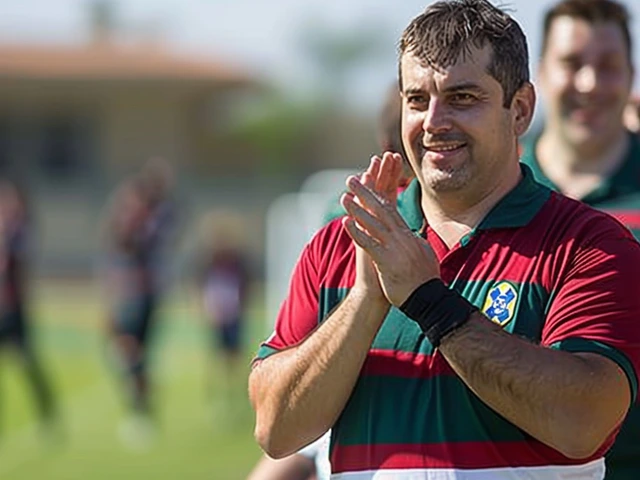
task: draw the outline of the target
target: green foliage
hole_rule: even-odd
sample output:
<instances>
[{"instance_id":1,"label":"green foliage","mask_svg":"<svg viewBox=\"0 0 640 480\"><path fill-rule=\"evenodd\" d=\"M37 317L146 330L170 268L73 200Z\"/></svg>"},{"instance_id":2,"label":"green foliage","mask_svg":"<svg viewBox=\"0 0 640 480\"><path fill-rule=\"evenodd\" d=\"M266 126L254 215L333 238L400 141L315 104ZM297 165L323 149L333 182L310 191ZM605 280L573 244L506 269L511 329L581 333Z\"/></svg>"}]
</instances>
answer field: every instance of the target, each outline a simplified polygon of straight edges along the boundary
<instances>
[{"instance_id":1,"label":"green foliage","mask_svg":"<svg viewBox=\"0 0 640 480\"><path fill-rule=\"evenodd\" d=\"M270 93L259 99L254 99L244 104L238 104L232 121L227 124L226 134L234 141L251 146L260 156L262 160L260 164L265 174L296 173L300 162L299 157L303 155L322 116L322 109L315 104L308 103L286 99L275 93Z\"/></svg>"}]
</instances>

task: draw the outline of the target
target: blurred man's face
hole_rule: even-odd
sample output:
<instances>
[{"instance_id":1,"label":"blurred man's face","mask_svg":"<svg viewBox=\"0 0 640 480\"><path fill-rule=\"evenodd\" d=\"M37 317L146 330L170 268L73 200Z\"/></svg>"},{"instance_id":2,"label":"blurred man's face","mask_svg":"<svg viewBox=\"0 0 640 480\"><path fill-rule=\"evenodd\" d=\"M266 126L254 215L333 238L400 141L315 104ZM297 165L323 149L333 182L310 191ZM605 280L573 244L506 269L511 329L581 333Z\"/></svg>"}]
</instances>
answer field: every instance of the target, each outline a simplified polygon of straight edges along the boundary
<instances>
[{"instance_id":1,"label":"blurred man's face","mask_svg":"<svg viewBox=\"0 0 640 480\"><path fill-rule=\"evenodd\" d=\"M505 166L512 162L517 162L517 148L516 135L523 133L519 131L530 118L516 127L514 119L523 103L515 100L509 108L503 107L503 89L499 82L487 72L492 53L490 46L482 49L474 49L468 57L445 69L433 69L410 53L405 53L401 60L403 108L402 132L404 145L411 164L423 188L434 193L457 192L473 192L490 189L502 178ZM532 90L528 102L535 102Z\"/></svg>"},{"instance_id":2,"label":"blurred man's face","mask_svg":"<svg viewBox=\"0 0 640 480\"><path fill-rule=\"evenodd\" d=\"M633 75L622 31L614 22L591 24L583 20L562 15L554 20L549 31L546 50L540 62L539 76L549 128L559 129L558 133L575 148L586 149L603 149L618 138L622 128L622 116L631 88Z\"/></svg>"}]
</instances>

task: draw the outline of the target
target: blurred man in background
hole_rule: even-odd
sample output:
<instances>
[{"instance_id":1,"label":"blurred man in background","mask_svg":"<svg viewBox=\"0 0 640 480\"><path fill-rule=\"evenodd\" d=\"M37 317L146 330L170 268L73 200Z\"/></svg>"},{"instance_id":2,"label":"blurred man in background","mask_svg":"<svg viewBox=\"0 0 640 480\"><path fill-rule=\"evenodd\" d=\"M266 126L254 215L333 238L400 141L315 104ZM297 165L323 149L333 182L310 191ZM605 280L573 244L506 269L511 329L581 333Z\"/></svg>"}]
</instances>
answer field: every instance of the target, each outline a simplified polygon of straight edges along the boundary
<instances>
[{"instance_id":1,"label":"blurred man in background","mask_svg":"<svg viewBox=\"0 0 640 480\"><path fill-rule=\"evenodd\" d=\"M173 235L175 210L171 194L172 176L168 165L163 161L154 160L143 167L141 173L125 180L114 193L106 214L103 233L106 251L105 277L108 300L108 331L115 359L123 375L124 388L127 394L130 417L122 424L120 433L126 443L142 444L150 440L153 433L149 367L149 337L156 319L159 304L167 282L167 252Z\"/></svg>"},{"instance_id":2,"label":"blurred man in background","mask_svg":"<svg viewBox=\"0 0 640 480\"><path fill-rule=\"evenodd\" d=\"M13 347L18 355L26 374L27 379L33 391L43 426L48 428L55 416L55 405L50 384L45 375L36 353L32 335L32 328L28 302L29 264L31 253L31 244L32 232L31 217L25 192L14 183L4 180L0 184L0 344Z\"/></svg>"},{"instance_id":3,"label":"blurred man in background","mask_svg":"<svg viewBox=\"0 0 640 480\"><path fill-rule=\"evenodd\" d=\"M544 22L544 33L539 70L539 85L545 105L546 116L543 130L524 140L522 161L531 167L538 181L569 196L608 212L624 223L640 238L640 139L625 127L622 116L627 108L626 122L633 127L633 100L630 96L634 73L628 11L623 5L611 0L564 0L547 11ZM634 405L607 459L607 479L636 479L640 468L640 409Z\"/></svg>"}]
</instances>

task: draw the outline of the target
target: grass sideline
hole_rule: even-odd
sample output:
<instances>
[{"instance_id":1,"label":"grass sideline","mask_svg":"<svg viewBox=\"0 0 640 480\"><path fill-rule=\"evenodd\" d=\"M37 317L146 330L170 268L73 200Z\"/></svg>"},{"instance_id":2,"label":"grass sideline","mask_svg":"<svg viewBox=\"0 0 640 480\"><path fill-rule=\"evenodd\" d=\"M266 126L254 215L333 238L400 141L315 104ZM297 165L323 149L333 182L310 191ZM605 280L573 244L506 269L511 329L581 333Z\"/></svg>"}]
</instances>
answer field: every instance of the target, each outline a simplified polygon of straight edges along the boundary
<instances>
[{"instance_id":1,"label":"grass sideline","mask_svg":"<svg viewBox=\"0 0 640 480\"><path fill-rule=\"evenodd\" d=\"M243 480L259 458L260 452L252 437L253 417L246 394L246 376L250 359L264 333L262 298L258 294L252 306L246 338L246 364L244 374L233 380L232 412L221 411L222 392L214 392L213 398L207 399L205 384L207 376L214 381L220 377L220 362L210 360L211 337L199 316L193 293L177 288L163 310L154 343L154 372L159 430L154 443L145 450L132 450L124 447L116 433L124 412L114 372L107 367L100 302L96 289L88 282L49 282L39 283L34 290L33 316L37 325L36 341L47 372L53 381L62 414L60 431L53 435L42 435L39 429L31 394L25 383L20 366L5 347L0 353L0 477L4 480L32 480L181 479Z\"/></svg>"}]
</instances>

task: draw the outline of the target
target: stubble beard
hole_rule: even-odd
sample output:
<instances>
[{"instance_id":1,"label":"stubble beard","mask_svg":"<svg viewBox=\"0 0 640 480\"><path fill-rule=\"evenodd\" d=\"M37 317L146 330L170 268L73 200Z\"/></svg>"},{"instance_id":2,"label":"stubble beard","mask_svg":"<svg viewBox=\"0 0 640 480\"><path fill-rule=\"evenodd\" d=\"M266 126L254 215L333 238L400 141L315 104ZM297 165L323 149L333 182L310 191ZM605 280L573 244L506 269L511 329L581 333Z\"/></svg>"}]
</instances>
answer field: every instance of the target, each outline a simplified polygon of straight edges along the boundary
<instances>
[{"instance_id":1,"label":"stubble beard","mask_svg":"<svg viewBox=\"0 0 640 480\"><path fill-rule=\"evenodd\" d=\"M461 190L471 183L472 175L470 165L466 163L456 167L441 169L431 168L424 172L423 175L425 186L437 193L447 193Z\"/></svg>"}]
</instances>

